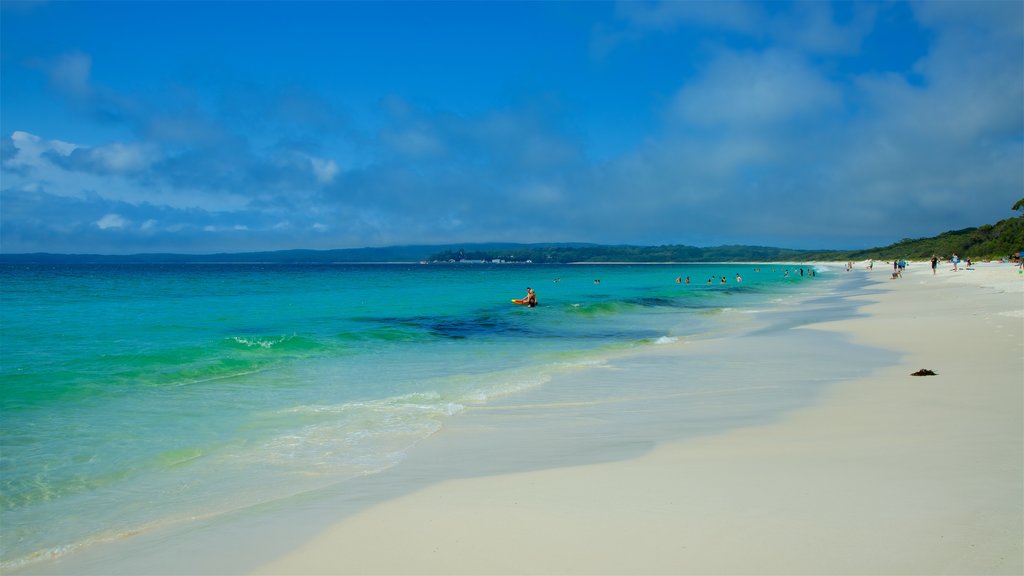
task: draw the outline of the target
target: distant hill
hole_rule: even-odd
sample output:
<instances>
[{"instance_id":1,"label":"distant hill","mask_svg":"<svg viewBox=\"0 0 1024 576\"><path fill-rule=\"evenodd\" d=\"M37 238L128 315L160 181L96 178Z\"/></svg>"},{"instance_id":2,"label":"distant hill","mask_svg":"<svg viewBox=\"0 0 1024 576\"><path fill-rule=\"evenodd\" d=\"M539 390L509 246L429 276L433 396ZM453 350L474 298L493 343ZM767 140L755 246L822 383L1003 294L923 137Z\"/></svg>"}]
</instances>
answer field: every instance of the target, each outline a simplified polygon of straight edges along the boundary
<instances>
[{"instance_id":1,"label":"distant hill","mask_svg":"<svg viewBox=\"0 0 1024 576\"><path fill-rule=\"evenodd\" d=\"M970 257L977 260L1006 258L1024 250L1024 217L1016 217L1000 221L991 225L946 232L932 238L912 239L905 239L886 247L850 252L850 259L863 259L867 258L890 259L901 257L912 259L929 259L934 255L948 257L955 253L962 257Z\"/></svg>"},{"instance_id":2,"label":"distant hill","mask_svg":"<svg viewBox=\"0 0 1024 576\"><path fill-rule=\"evenodd\" d=\"M489 261L548 263L665 262L809 261L816 260L840 261L869 259L890 260L897 258L928 259L933 255L948 257L954 253L977 260L1005 258L1024 250L1024 217L1015 217L990 225L947 232L931 238L908 239L883 247L852 251L799 250L757 246L730 245L705 248L681 245L641 246L576 243L523 244L507 243L483 243L452 245L418 245L326 250L296 250L198 255L174 254L103 255L34 253L30 254L0 254L0 263L255 263L302 264L406 262Z\"/></svg>"},{"instance_id":3,"label":"distant hill","mask_svg":"<svg viewBox=\"0 0 1024 576\"><path fill-rule=\"evenodd\" d=\"M501 251L525 246L521 244L503 243L480 243L461 245L418 245L322 250L303 249L237 253L196 254L146 253L126 255L68 254L44 253L0 254L0 263L50 263L54 264L85 263L263 263L289 264L372 263L399 262L418 262L428 260L432 254L442 251L453 251L457 253L465 246L473 250ZM581 246L581 244L540 244L536 246Z\"/></svg>"},{"instance_id":4,"label":"distant hill","mask_svg":"<svg viewBox=\"0 0 1024 576\"><path fill-rule=\"evenodd\" d=\"M948 257L954 254L979 260L1004 258L1024 250L1024 218L1018 217L1004 220L992 225L947 232L932 238L906 239L888 246L855 251L819 250L800 250L755 246L723 246L703 248L680 245L646 246L606 246L598 245L552 246L545 247L530 245L498 249L474 250L469 249L440 251L429 256L430 261L472 260L547 263L655 262L820 261L839 261L872 259L889 260L898 258L917 259L929 259L934 255Z\"/></svg>"},{"instance_id":5,"label":"distant hill","mask_svg":"<svg viewBox=\"0 0 1024 576\"><path fill-rule=\"evenodd\" d=\"M548 246L523 245L499 250L447 250L432 254L429 260L438 262L453 261L490 261L548 263L599 263L622 262L714 262L808 260L819 252L754 246L724 246L705 248L679 245L645 246L618 245Z\"/></svg>"}]
</instances>

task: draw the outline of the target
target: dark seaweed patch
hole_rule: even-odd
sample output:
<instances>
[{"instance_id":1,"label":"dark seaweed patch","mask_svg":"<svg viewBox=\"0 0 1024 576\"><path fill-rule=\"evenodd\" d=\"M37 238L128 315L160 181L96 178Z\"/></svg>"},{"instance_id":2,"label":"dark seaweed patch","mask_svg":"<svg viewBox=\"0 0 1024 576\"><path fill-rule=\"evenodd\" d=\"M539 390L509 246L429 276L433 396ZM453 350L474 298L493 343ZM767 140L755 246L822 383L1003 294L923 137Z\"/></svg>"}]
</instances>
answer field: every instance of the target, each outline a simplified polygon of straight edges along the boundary
<instances>
[{"instance_id":1,"label":"dark seaweed patch","mask_svg":"<svg viewBox=\"0 0 1024 576\"><path fill-rule=\"evenodd\" d=\"M384 327L399 327L421 331L437 337L453 339L463 339L476 337L501 335L516 336L535 334L535 331L523 325L510 322L496 315L490 314L482 314L469 318L446 317L428 316L358 318L357 321L375 323Z\"/></svg>"}]
</instances>

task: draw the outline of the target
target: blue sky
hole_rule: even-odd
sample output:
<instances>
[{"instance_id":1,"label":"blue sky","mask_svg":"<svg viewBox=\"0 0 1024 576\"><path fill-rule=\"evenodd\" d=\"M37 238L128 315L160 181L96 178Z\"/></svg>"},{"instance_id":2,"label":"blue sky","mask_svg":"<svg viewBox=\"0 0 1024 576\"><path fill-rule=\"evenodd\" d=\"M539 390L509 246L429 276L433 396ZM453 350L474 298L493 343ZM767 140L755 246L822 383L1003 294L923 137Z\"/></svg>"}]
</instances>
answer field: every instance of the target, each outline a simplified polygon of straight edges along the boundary
<instances>
[{"instance_id":1,"label":"blue sky","mask_svg":"<svg viewBox=\"0 0 1024 576\"><path fill-rule=\"evenodd\" d=\"M1010 206L1024 195L1024 5L1020 2L829 3L627 2L5 2L0 7L0 153L0 248L3 252L196 253L497 241L715 245L751 244L798 248L862 248L993 222L1013 215Z\"/></svg>"}]
</instances>

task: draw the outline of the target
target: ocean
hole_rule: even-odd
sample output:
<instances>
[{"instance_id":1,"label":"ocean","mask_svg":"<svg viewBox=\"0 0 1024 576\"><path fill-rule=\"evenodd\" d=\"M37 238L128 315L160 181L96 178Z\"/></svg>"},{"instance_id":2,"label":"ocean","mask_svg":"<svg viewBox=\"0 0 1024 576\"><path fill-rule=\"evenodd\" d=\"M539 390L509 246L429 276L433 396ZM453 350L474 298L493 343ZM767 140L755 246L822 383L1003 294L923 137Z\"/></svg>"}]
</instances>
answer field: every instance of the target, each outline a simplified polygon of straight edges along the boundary
<instances>
[{"instance_id":1,"label":"ocean","mask_svg":"<svg viewBox=\"0 0 1024 576\"><path fill-rule=\"evenodd\" d=\"M389 469L462 412L545 387L555 374L592 367L617 354L727 334L746 313L763 310L844 276L833 270L796 265L634 265L348 264L330 265L228 264L83 264L79 265L0 265L0 568L12 568L177 523L211 517L344 483ZM680 379L667 384L680 394L718 384ZM534 287L540 304L536 309L511 304Z\"/></svg>"}]
</instances>

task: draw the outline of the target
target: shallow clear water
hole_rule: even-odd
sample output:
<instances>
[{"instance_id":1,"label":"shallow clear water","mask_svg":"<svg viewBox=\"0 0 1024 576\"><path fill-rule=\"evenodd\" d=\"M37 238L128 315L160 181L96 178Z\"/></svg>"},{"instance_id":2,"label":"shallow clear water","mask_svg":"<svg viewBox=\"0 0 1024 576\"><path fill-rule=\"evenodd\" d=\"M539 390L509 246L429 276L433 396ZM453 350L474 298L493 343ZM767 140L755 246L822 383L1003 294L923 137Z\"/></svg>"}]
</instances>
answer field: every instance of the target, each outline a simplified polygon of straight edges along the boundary
<instances>
[{"instance_id":1,"label":"shallow clear water","mask_svg":"<svg viewBox=\"0 0 1024 576\"><path fill-rule=\"evenodd\" d=\"M539 386L558 370L599 361L601 356L627 348L707 335L719 329L721 309L758 309L812 281L795 267L732 265L561 266L533 265L124 265L18 266L0 266L0 416L0 523L4 527L0 563L7 566L187 518L207 516L317 488L391 467L413 446L466 407ZM536 288L541 306L531 309L510 304L529 286ZM689 276L691 285L674 281Z\"/></svg>"}]
</instances>

